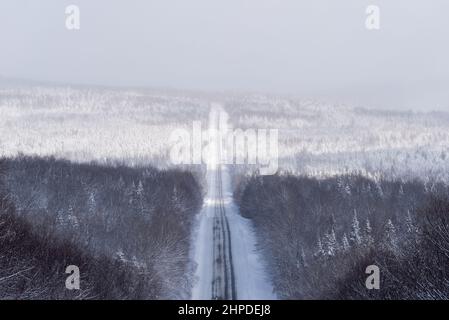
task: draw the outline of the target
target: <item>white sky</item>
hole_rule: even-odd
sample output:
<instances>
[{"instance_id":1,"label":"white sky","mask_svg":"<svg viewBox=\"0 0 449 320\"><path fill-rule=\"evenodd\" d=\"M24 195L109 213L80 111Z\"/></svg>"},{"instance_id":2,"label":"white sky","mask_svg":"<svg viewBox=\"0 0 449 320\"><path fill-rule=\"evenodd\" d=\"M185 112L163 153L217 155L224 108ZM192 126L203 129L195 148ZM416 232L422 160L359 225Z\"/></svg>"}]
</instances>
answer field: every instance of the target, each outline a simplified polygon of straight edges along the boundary
<instances>
[{"instance_id":1,"label":"white sky","mask_svg":"<svg viewBox=\"0 0 449 320\"><path fill-rule=\"evenodd\" d=\"M192 0L0 0L0 75L69 83L165 87L207 90L229 90L289 93L301 96L328 96L349 99L362 104L393 108L449 109L449 0ZM68 31L65 27L65 7L69 4L78 4L81 11L81 31ZM381 28L378 32L365 30L366 6L370 4L379 5L381 10Z\"/></svg>"}]
</instances>

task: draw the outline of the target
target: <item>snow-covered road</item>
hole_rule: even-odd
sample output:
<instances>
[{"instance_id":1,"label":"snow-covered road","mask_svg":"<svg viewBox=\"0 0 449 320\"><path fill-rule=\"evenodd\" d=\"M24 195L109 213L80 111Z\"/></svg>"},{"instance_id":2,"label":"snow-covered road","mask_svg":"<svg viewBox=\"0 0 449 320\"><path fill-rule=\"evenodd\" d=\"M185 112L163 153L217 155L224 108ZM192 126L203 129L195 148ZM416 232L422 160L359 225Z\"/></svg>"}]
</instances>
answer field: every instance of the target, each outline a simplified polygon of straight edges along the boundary
<instances>
[{"instance_id":1,"label":"snow-covered road","mask_svg":"<svg viewBox=\"0 0 449 320\"><path fill-rule=\"evenodd\" d=\"M276 299L270 280L265 272L262 258L256 250L256 242L253 228L250 220L244 218L239 214L238 209L233 200L233 194L230 179L230 167L219 163L220 153L219 148L210 155L215 158L208 162L207 181L207 194L203 208L198 217L197 226L193 246L194 258L197 265L196 274L196 280L192 293L192 299ZM223 109L215 106L211 111L209 129L218 129L219 115L224 113Z\"/></svg>"}]
</instances>

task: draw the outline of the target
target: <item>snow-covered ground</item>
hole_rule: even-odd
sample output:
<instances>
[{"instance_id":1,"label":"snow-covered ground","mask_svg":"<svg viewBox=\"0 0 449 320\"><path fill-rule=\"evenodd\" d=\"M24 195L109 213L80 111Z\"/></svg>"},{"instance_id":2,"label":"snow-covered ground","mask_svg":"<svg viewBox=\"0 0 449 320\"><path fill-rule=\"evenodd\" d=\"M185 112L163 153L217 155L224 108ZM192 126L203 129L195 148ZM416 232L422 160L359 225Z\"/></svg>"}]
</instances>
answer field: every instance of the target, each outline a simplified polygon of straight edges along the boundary
<instances>
[{"instance_id":1,"label":"snow-covered ground","mask_svg":"<svg viewBox=\"0 0 449 320\"><path fill-rule=\"evenodd\" d=\"M233 193L231 188L230 179L228 168L221 169L222 175L222 185L226 212L231 229L231 235L233 247L233 257L235 271L237 294L237 299L275 299L276 295L274 294L269 275L266 273L264 260L260 253L256 249L256 240L251 220L242 217L239 213L238 209L233 199Z\"/></svg>"}]
</instances>

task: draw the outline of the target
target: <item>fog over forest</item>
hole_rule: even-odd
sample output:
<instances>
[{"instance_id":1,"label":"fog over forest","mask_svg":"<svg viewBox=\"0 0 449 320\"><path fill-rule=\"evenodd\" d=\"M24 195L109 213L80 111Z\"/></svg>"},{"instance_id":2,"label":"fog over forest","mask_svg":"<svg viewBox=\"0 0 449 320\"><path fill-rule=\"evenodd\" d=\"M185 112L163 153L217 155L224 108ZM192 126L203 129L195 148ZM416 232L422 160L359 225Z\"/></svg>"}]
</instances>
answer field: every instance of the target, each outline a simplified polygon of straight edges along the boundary
<instances>
[{"instance_id":1,"label":"fog over forest","mask_svg":"<svg viewBox=\"0 0 449 320\"><path fill-rule=\"evenodd\" d=\"M392 1L380 0L308 1L244 0L215 1L205 0L132 1L82 0L42 1L19 0L0 2L0 36L2 43L0 54L0 75L6 77L75 84L96 84L100 85L166 87L207 91L249 91L344 100L357 105L398 109L449 110L449 94L446 88L449 81L449 48L447 41L449 30L449 2L442 0L402 0ZM65 27L65 9L71 3L80 7L81 30L70 32ZM367 5L377 5L380 9L380 30L370 31L365 28Z\"/></svg>"}]
</instances>

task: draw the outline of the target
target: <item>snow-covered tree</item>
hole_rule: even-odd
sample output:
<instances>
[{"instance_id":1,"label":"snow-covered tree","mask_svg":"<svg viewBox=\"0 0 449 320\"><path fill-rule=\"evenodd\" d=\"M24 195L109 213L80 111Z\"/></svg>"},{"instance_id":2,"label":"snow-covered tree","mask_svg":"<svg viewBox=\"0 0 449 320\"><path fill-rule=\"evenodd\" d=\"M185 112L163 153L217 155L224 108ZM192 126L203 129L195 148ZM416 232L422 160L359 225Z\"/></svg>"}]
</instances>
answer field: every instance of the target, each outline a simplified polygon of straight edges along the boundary
<instances>
[{"instance_id":1,"label":"snow-covered tree","mask_svg":"<svg viewBox=\"0 0 449 320\"><path fill-rule=\"evenodd\" d=\"M75 215L71 214L73 215L69 215L67 221L70 226L71 227L75 229L79 228L79 222L78 218Z\"/></svg>"},{"instance_id":2,"label":"snow-covered tree","mask_svg":"<svg viewBox=\"0 0 449 320\"><path fill-rule=\"evenodd\" d=\"M337 184L338 188L343 195L351 195L351 190L349 185L345 180L345 179L340 177L339 179L338 177Z\"/></svg>"},{"instance_id":3,"label":"snow-covered tree","mask_svg":"<svg viewBox=\"0 0 449 320\"><path fill-rule=\"evenodd\" d=\"M398 248L398 241L397 236L396 229L391 219L388 219L388 220L385 226L383 241L383 249L388 251L397 252Z\"/></svg>"},{"instance_id":4,"label":"snow-covered tree","mask_svg":"<svg viewBox=\"0 0 449 320\"><path fill-rule=\"evenodd\" d=\"M343 251L347 252L350 248L349 240L348 239L346 233L344 233L342 239L342 245Z\"/></svg>"},{"instance_id":5,"label":"snow-covered tree","mask_svg":"<svg viewBox=\"0 0 449 320\"><path fill-rule=\"evenodd\" d=\"M141 180L140 179L137 187L136 192L137 197L142 198L144 193L144 189L143 184Z\"/></svg>"},{"instance_id":6,"label":"snow-covered tree","mask_svg":"<svg viewBox=\"0 0 449 320\"><path fill-rule=\"evenodd\" d=\"M407 234L408 233L414 233L416 231L416 227L415 226L409 209L407 212L407 213L405 221L406 227Z\"/></svg>"},{"instance_id":7,"label":"snow-covered tree","mask_svg":"<svg viewBox=\"0 0 449 320\"><path fill-rule=\"evenodd\" d=\"M126 257L125 259L125 255L122 249L120 248L116 251L115 258L119 261L123 262L127 262Z\"/></svg>"},{"instance_id":8,"label":"snow-covered tree","mask_svg":"<svg viewBox=\"0 0 449 320\"><path fill-rule=\"evenodd\" d=\"M366 220L364 236L364 242L367 247L372 247L370 246L374 245L374 239L372 231L372 228L368 217Z\"/></svg>"},{"instance_id":9,"label":"snow-covered tree","mask_svg":"<svg viewBox=\"0 0 449 320\"><path fill-rule=\"evenodd\" d=\"M321 238L319 235L317 245L317 250L315 254L315 256L320 257L321 257L325 256L325 252L326 253L323 247L323 244L321 240Z\"/></svg>"},{"instance_id":10,"label":"snow-covered tree","mask_svg":"<svg viewBox=\"0 0 449 320\"><path fill-rule=\"evenodd\" d=\"M60 208L57 212L56 217L56 222L58 226L62 226L64 225L66 220L64 211L61 209Z\"/></svg>"},{"instance_id":11,"label":"snow-covered tree","mask_svg":"<svg viewBox=\"0 0 449 320\"><path fill-rule=\"evenodd\" d=\"M351 229L350 238L351 243L355 245L359 245L362 243L362 239L361 234L359 221L357 216L357 212L354 208L354 215L352 221Z\"/></svg>"},{"instance_id":12,"label":"snow-covered tree","mask_svg":"<svg viewBox=\"0 0 449 320\"><path fill-rule=\"evenodd\" d=\"M332 228L330 232L325 235L325 251L326 255L330 256L334 256L337 253L338 249L338 243L337 241L335 232L333 228Z\"/></svg>"},{"instance_id":13,"label":"snow-covered tree","mask_svg":"<svg viewBox=\"0 0 449 320\"><path fill-rule=\"evenodd\" d=\"M90 215L95 214L97 205L96 202L95 195L93 191L92 190L89 194L88 203L88 210Z\"/></svg>"}]
</instances>

